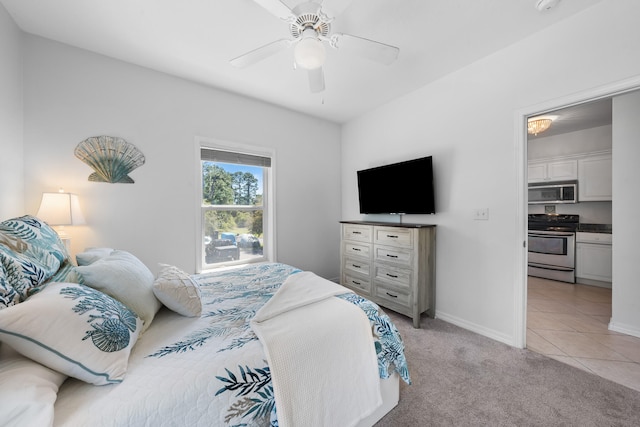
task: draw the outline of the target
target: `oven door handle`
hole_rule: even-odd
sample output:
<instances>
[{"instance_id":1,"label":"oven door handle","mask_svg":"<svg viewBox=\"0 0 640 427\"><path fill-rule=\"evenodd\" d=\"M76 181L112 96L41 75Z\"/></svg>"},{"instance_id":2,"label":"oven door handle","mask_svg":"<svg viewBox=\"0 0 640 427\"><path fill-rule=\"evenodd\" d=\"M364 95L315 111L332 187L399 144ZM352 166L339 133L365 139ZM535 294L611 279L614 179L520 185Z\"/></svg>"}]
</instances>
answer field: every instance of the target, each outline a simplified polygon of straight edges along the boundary
<instances>
[{"instance_id":1,"label":"oven door handle","mask_svg":"<svg viewBox=\"0 0 640 427\"><path fill-rule=\"evenodd\" d=\"M529 232L528 235L530 237L541 237L545 238L562 237L573 237L575 233L569 233L555 232L552 234L545 234L535 233Z\"/></svg>"},{"instance_id":2,"label":"oven door handle","mask_svg":"<svg viewBox=\"0 0 640 427\"><path fill-rule=\"evenodd\" d=\"M576 269L569 267L558 266L546 264L532 263L531 262L527 264L529 267L533 267L546 270L558 271L567 272L573 271Z\"/></svg>"}]
</instances>

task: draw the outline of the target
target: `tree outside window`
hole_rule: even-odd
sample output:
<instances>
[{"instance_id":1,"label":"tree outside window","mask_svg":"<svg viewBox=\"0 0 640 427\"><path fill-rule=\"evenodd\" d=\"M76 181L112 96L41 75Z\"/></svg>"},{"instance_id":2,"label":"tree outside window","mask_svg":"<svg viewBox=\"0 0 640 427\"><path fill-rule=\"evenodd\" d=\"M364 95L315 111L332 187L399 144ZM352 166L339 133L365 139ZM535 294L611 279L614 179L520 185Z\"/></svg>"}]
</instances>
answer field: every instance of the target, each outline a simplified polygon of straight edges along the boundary
<instances>
[{"instance_id":1,"label":"tree outside window","mask_svg":"<svg viewBox=\"0 0 640 427\"><path fill-rule=\"evenodd\" d=\"M203 147L201 156L202 174L202 214L204 267L260 261L265 260L264 209L264 184L270 165L270 159L254 156L216 150L208 150Z\"/></svg>"}]
</instances>

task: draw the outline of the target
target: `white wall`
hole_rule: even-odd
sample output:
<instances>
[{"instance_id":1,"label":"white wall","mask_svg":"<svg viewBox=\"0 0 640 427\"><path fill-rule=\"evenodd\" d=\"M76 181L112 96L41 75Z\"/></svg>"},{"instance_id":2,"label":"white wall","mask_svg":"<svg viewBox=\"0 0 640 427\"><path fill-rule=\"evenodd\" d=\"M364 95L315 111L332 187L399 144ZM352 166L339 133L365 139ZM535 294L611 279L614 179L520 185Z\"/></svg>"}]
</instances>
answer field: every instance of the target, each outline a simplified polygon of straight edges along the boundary
<instances>
[{"instance_id":1,"label":"white wall","mask_svg":"<svg viewBox=\"0 0 640 427\"><path fill-rule=\"evenodd\" d=\"M214 89L34 36L26 36L24 78L25 114L26 210L31 213L37 212L41 191L56 191L60 187L79 195L88 225L69 229L72 239L72 253L90 246L107 246L131 251L155 271L157 262L174 264L188 271L195 271L197 238L194 223L199 211L197 204L195 136L275 148L277 164L276 177L277 252L279 260L327 277L337 277L339 267L339 244L338 223L340 215L340 175L328 173L340 162L340 130L338 125L226 92ZM138 147L146 157L146 163L131 173L134 184L91 183L87 179L92 170L73 155L74 149L83 139L99 135L121 137Z\"/></svg>"},{"instance_id":2,"label":"white wall","mask_svg":"<svg viewBox=\"0 0 640 427\"><path fill-rule=\"evenodd\" d=\"M23 134L22 65L22 34L2 4L0 4L0 165L0 220L6 219L23 214L24 208L23 154L22 150Z\"/></svg>"},{"instance_id":3,"label":"white wall","mask_svg":"<svg viewBox=\"0 0 640 427\"><path fill-rule=\"evenodd\" d=\"M640 115L640 91L613 98L613 209L614 239L612 248L613 254L613 275L614 291L612 301L612 315L610 329L640 337L640 266L638 262L638 244L640 233L640 223L637 218L639 204L637 196L640 188L640 169L638 163L640 156L640 123L637 119Z\"/></svg>"},{"instance_id":4,"label":"white wall","mask_svg":"<svg viewBox=\"0 0 640 427\"><path fill-rule=\"evenodd\" d=\"M522 261L527 257L520 238L520 218L526 211L518 202L520 171L525 170L518 155L519 129L514 128L516 112L536 105L640 74L640 29L635 20L640 14L640 2L633 0L605 0L579 14L418 90L343 126L342 171L343 178L342 219L359 219L355 170L385 163L433 154L437 195L437 215L408 217L405 222L437 223L436 290L436 315L443 319L507 343L517 345L522 325L518 323L519 290L522 278ZM489 207L489 221L472 220L473 209Z\"/></svg>"}]
</instances>

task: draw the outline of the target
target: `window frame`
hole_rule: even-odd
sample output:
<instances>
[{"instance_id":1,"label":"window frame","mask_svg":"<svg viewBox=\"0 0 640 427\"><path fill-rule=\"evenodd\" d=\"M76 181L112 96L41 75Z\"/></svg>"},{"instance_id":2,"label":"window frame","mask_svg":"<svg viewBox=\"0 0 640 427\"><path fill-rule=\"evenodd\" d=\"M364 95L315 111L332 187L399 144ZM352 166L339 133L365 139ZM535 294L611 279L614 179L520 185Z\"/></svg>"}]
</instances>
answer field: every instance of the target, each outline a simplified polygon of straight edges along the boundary
<instances>
[{"instance_id":1,"label":"window frame","mask_svg":"<svg viewBox=\"0 0 640 427\"><path fill-rule=\"evenodd\" d=\"M214 139L200 136L195 136L195 145L196 185L195 192L196 214L195 226L196 246L196 272L210 271L225 267L242 265L247 263L272 262L276 261L275 226L275 173L276 161L275 150L270 148ZM202 204L202 193L203 189L201 149L217 150L271 158L271 166L264 169L263 182L263 256L254 260L242 260L217 263L213 266L205 262L204 239L205 235L203 226L205 212L212 209ZM228 206L229 209L242 210L243 206Z\"/></svg>"}]
</instances>

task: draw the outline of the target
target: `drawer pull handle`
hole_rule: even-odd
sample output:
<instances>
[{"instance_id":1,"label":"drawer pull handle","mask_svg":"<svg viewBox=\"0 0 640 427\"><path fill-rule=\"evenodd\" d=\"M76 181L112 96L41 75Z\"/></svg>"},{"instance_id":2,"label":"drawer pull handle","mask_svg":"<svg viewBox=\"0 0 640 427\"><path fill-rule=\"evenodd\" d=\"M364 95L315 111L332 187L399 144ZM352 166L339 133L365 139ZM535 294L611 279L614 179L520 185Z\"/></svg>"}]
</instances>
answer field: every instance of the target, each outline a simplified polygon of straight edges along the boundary
<instances>
[{"instance_id":1,"label":"drawer pull handle","mask_svg":"<svg viewBox=\"0 0 640 427\"><path fill-rule=\"evenodd\" d=\"M352 248L353 251L361 251L361 249L357 248Z\"/></svg>"},{"instance_id":2,"label":"drawer pull handle","mask_svg":"<svg viewBox=\"0 0 640 427\"><path fill-rule=\"evenodd\" d=\"M355 268L361 268L361 266L353 264L351 265Z\"/></svg>"},{"instance_id":3,"label":"drawer pull handle","mask_svg":"<svg viewBox=\"0 0 640 427\"><path fill-rule=\"evenodd\" d=\"M400 236L394 235L386 235L386 237L391 238L397 238Z\"/></svg>"},{"instance_id":4,"label":"drawer pull handle","mask_svg":"<svg viewBox=\"0 0 640 427\"><path fill-rule=\"evenodd\" d=\"M357 231L356 231L351 232L354 234L359 234L357 235L362 234L361 232Z\"/></svg>"},{"instance_id":5,"label":"drawer pull handle","mask_svg":"<svg viewBox=\"0 0 640 427\"><path fill-rule=\"evenodd\" d=\"M387 295L393 298L397 298L399 296L391 294L388 292L386 292Z\"/></svg>"},{"instance_id":6,"label":"drawer pull handle","mask_svg":"<svg viewBox=\"0 0 640 427\"><path fill-rule=\"evenodd\" d=\"M387 257L394 258L398 258L398 256L396 255L386 254Z\"/></svg>"},{"instance_id":7,"label":"drawer pull handle","mask_svg":"<svg viewBox=\"0 0 640 427\"><path fill-rule=\"evenodd\" d=\"M355 280L351 282L355 285L361 285L361 283L357 281L356 282Z\"/></svg>"},{"instance_id":8,"label":"drawer pull handle","mask_svg":"<svg viewBox=\"0 0 640 427\"><path fill-rule=\"evenodd\" d=\"M387 276L393 278L398 278L398 277L397 275L393 275L388 273L386 273Z\"/></svg>"}]
</instances>

